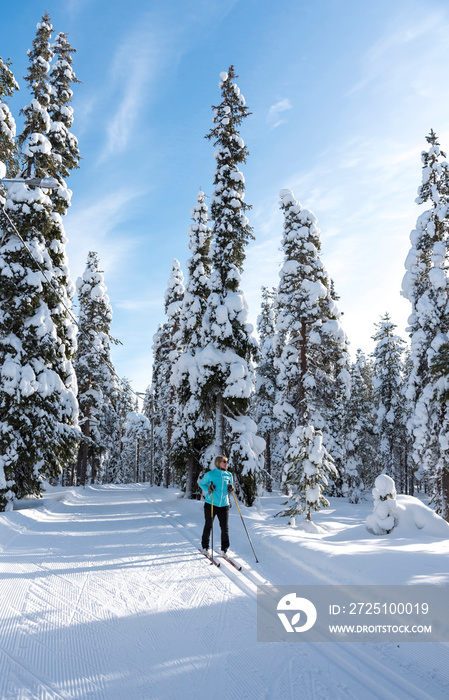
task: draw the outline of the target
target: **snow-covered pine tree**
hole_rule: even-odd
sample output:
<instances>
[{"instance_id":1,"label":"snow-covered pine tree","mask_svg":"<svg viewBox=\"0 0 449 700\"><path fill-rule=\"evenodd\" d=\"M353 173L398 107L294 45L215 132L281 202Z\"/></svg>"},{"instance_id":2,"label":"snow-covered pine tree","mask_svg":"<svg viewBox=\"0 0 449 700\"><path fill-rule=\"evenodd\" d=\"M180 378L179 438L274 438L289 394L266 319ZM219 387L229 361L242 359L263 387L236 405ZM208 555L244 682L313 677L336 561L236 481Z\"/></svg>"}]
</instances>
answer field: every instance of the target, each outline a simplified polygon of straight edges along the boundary
<instances>
[{"instance_id":1,"label":"snow-covered pine tree","mask_svg":"<svg viewBox=\"0 0 449 700\"><path fill-rule=\"evenodd\" d=\"M5 98L12 97L14 93L19 87L14 77L11 67L11 62L8 61L4 62L0 56L0 162L4 164L5 168L5 172L0 172L0 179L8 174L11 178L17 172L17 147L15 139L16 133L16 124ZM0 184L0 198L2 195L2 187Z\"/></svg>"},{"instance_id":2,"label":"snow-covered pine tree","mask_svg":"<svg viewBox=\"0 0 449 700\"><path fill-rule=\"evenodd\" d=\"M165 461L164 482L167 489L170 484L171 479L173 475L172 453L173 431L175 427L175 418L178 408L178 404L176 391L172 381L172 371L181 353L180 335L179 336L182 305L184 293L183 274L178 260L173 258L170 276L165 294L165 310L167 318L169 338L169 344L165 351L168 353L169 369L169 381L170 385L168 395L168 402L166 408L166 438Z\"/></svg>"},{"instance_id":3,"label":"snow-covered pine tree","mask_svg":"<svg viewBox=\"0 0 449 700\"><path fill-rule=\"evenodd\" d=\"M387 312L376 325L377 330L373 337L376 344L373 354L374 360L374 391L373 395L375 407L376 420L377 454L376 460L378 474L385 473L396 480L400 479L401 454L404 447L403 442L404 427L406 418L402 393L403 379L402 380L403 358L405 341L394 333L397 326L392 322Z\"/></svg>"},{"instance_id":4,"label":"snow-covered pine tree","mask_svg":"<svg viewBox=\"0 0 449 700\"><path fill-rule=\"evenodd\" d=\"M105 434L106 453L104 481L107 483L130 483L133 479L135 459L129 460L129 452L126 459L123 459L123 449L124 447L123 438L126 432L126 420L128 415L132 412L137 411L137 397L133 391L129 380L125 378L119 381L119 389L114 400L114 411L105 411Z\"/></svg>"},{"instance_id":5,"label":"snow-covered pine tree","mask_svg":"<svg viewBox=\"0 0 449 700\"><path fill-rule=\"evenodd\" d=\"M305 425L297 426L290 438L290 447L286 455L286 459L288 466L286 473L286 482L289 488L288 499L284 504L289 507L281 514L289 517L292 525L296 524L295 517L305 512L307 521L311 521L311 510L318 511L323 507L329 506L329 501L325 498L324 493L327 489L329 477L337 478L338 474L333 460L323 444L323 436L320 430L316 430L310 423Z\"/></svg>"},{"instance_id":6,"label":"snow-covered pine tree","mask_svg":"<svg viewBox=\"0 0 449 700\"><path fill-rule=\"evenodd\" d=\"M153 439L154 451L153 459L154 469L154 481L157 486L163 485L164 469L166 463L167 443L167 417L172 386L170 382L171 372L171 364L168 358L167 349L170 343L169 324L167 322L159 325L157 332L153 335L153 357L151 385L154 405Z\"/></svg>"},{"instance_id":7,"label":"snow-covered pine tree","mask_svg":"<svg viewBox=\"0 0 449 700\"><path fill-rule=\"evenodd\" d=\"M335 368L335 381L330 386L330 391L323 407L323 415L325 422L323 429L323 439L327 449L332 456L337 472L337 478L330 478L328 491L329 495L338 496L343 496L343 475L346 463L344 417L345 406L350 397L351 387L349 342L344 332L338 334L338 340L333 333L334 329L329 333L327 342L330 366ZM341 316L337 309L339 297L336 293L333 280L330 278L330 296L336 307L338 316Z\"/></svg>"},{"instance_id":8,"label":"snow-covered pine tree","mask_svg":"<svg viewBox=\"0 0 449 700\"><path fill-rule=\"evenodd\" d=\"M238 129L248 112L243 95L235 82L235 72L232 65L228 71L220 74L221 103L214 108L213 127L207 136L214 143L216 164L211 211L213 223L212 270L210 281L210 292L203 324L204 337L202 354L197 359L201 372L201 398L214 397L216 418L214 452L218 454L227 452L236 476L237 486L241 488L245 502L252 505L256 494L256 475L261 462L261 444L254 432L255 423L245 419L254 386L254 370L251 362L258 346L252 335L252 327L247 321L247 302L240 285L246 246L253 236L246 214L250 206L244 202L245 191L244 177L239 169L240 163L245 163L248 151Z\"/></svg>"},{"instance_id":9,"label":"snow-covered pine tree","mask_svg":"<svg viewBox=\"0 0 449 700\"><path fill-rule=\"evenodd\" d=\"M440 384L438 391L440 400L443 401L449 401L449 339L448 342L442 344L434 356L431 363L431 373L436 377Z\"/></svg>"},{"instance_id":10,"label":"snow-covered pine tree","mask_svg":"<svg viewBox=\"0 0 449 700\"><path fill-rule=\"evenodd\" d=\"M143 480L142 477L144 473L142 469L143 464L142 459L142 448L143 444L148 442L151 431L151 427L150 423L144 414L137 411L132 411L127 414L123 427L122 448L121 458L124 477L123 479L124 483L137 483Z\"/></svg>"},{"instance_id":11,"label":"snow-covered pine tree","mask_svg":"<svg viewBox=\"0 0 449 700\"><path fill-rule=\"evenodd\" d=\"M214 426L212 414L212 401L202 402L200 394L191 370L196 361L196 354L201 351L203 339L202 324L209 293L211 229L208 225L208 208L205 202L205 193L199 190L196 203L191 213L193 221L189 228L189 248L192 254L187 263L187 278L179 322L178 340L182 350L173 368L172 381L177 390L178 408L173 436L172 457L182 485L188 498L199 498L201 494L197 484L202 467L201 461L205 448L213 441Z\"/></svg>"},{"instance_id":12,"label":"snow-covered pine tree","mask_svg":"<svg viewBox=\"0 0 449 700\"><path fill-rule=\"evenodd\" d=\"M440 511L445 520L449 522L449 469L448 465L449 439L449 337L448 342L442 343L435 354L431 363L431 370L434 380L433 388L434 390L434 399L438 401L440 405L440 415L441 421L438 427L440 431L438 435L440 450L439 457L435 469L435 478L439 484L440 502Z\"/></svg>"},{"instance_id":13,"label":"snow-covered pine tree","mask_svg":"<svg viewBox=\"0 0 449 700\"><path fill-rule=\"evenodd\" d=\"M258 431L264 439L266 444L264 464L264 479L267 490L271 492L273 476L276 481L280 481L280 474L278 468L280 464L280 455L278 454L276 441L278 426L273 413L276 400L276 378L277 374L274 364L275 353L274 346L275 324L276 324L275 305L277 290L262 287L262 297L261 312L257 320L257 327L259 338L259 356L256 369L256 376L255 393L252 403L251 412L258 427Z\"/></svg>"},{"instance_id":14,"label":"snow-covered pine tree","mask_svg":"<svg viewBox=\"0 0 449 700\"><path fill-rule=\"evenodd\" d=\"M7 174L14 175L16 167L16 145L15 141L16 127L14 119L4 98L11 97L18 86L11 70L9 62L4 63L0 57L0 178L4 178ZM11 462L3 451L0 455L0 510L11 507L11 503L14 497L14 493L12 489L14 485L14 477ZM3 344L3 337L1 333L3 322L3 308L6 302L4 285L2 284L0 275L0 358L4 359ZM0 182L0 207L4 207L6 192ZM3 236L5 220L2 216L0 220L0 236ZM7 423L1 420L0 427L7 430ZM3 260L0 264L2 275L4 267ZM0 387L3 382L0 377ZM2 240L0 251L3 246Z\"/></svg>"},{"instance_id":15,"label":"snow-covered pine tree","mask_svg":"<svg viewBox=\"0 0 449 700\"><path fill-rule=\"evenodd\" d=\"M32 97L30 104L24 107L21 111L25 118L24 128L18 139L24 158L24 169L22 174L28 177L44 177L53 176L56 164L56 160L52 152L51 144L47 136L51 126L50 116L48 110L50 105L52 89L48 80L51 61L54 55L50 45L50 41L53 29L49 15L45 12L41 22L37 24L37 32L32 48L28 51L29 61L29 67L25 80L28 84Z\"/></svg>"},{"instance_id":16,"label":"snow-covered pine tree","mask_svg":"<svg viewBox=\"0 0 449 700\"><path fill-rule=\"evenodd\" d=\"M16 183L8 186L8 194L2 216L3 239L0 254L2 273L0 277L0 364L2 368L0 380L1 451L6 479L16 496L21 497L29 493L40 494L42 478L57 478L61 469L71 461L79 433L76 424L78 413L76 398L76 379L71 360L76 348L76 329L70 314L70 301L74 289L69 277L65 252L65 238L61 218L55 212L51 199L43 190ZM46 79L52 54L49 43L52 28L47 14L37 27L37 34L30 53L30 66L26 80L29 84L33 98L30 105L24 108L25 120L24 130L19 140L22 145L25 162L23 173L30 176L46 177L55 169L50 142L45 134L51 122L47 110L50 100L50 88ZM6 497L1 497L0 507L6 507Z\"/></svg>"},{"instance_id":17,"label":"snow-covered pine tree","mask_svg":"<svg viewBox=\"0 0 449 700\"><path fill-rule=\"evenodd\" d=\"M335 301L330 279L319 257L321 247L320 234L314 214L302 207L289 190L281 190L280 197L285 219L282 243L285 259L281 271L277 300L276 349L275 364L278 370L278 393L275 414L279 421L287 459L284 469L285 486L291 485L291 506L287 511L289 515L306 511L309 519L312 505L307 503L306 488L314 490L298 472L302 468L302 459L309 449L313 449L315 436L329 430L327 420L343 386L348 386L346 337L340 323L340 313ZM320 463L335 479L338 475L331 456L326 453ZM318 497L313 504L324 503ZM317 487L321 478L319 474L316 478Z\"/></svg>"},{"instance_id":18,"label":"snow-covered pine tree","mask_svg":"<svg viewBox=\"0 0 449 700\"><path fill-rule=\"evenodd\" d=\"M189 227L189 248L191 256L187 263L188 274L185 288L179 322L180 343L185 350L201 347L202 335L202 323L209 294L209 280L211 272L210 249L212 232L209 225L208 208L205 201L206 194L200 189L197 196L195 205L191 212L193 222Z\"/></svg>"},{"instance_id":19,"label":"snow-covered pine tree","mask_svg":"<svg viewBox=\"0 0 449 700\"><path fill-rule=\"evenodd\" d=\"M412 246L405 264L407 270L403 280L402 293L412 303L412 313L409 319L409 329L411 340L411 369L407 392L407 396L415 406L409 426L413 439L413 457L418 479L425 474L432 485L432 494L437 510L449 518L449 453L447 447L446 419L447 404L440 400L431 371L432 362L443 345L447 342L449 328L448 239L449 225L448 210L449 184L449 168L445 153L441 151L436 134L432 130L427 139L430 149L422 154L423 169L422 184L418 191L417 204L428 203L430 207L418 217L417 224L410 237Z\"/></svg>"},{"instance_id":20,"label":"snow-covered pine tree","mask_svg":"<svg viewBox=\"0 0 449 700\"><path fill-rule=\"evenodd\" d=\"M73 109L70 104L73 96L71 84L80 82L76 77L73 68L73 62L71 54L76 51L70 44L65 33L58 33L52 46L54 56L49 79L51 89L50 102L48 110L50 118L50 124L48 132L48 137L51 144L55 166L55 170L52 174L53 178L60 176L62 184L64 178L70 175L71 170L79 167L79 154L77 138L70 132L73 122Z\"/></svg>"},{"instance_id":21,"label":"snow-covered pine tree","mask_svg":"<svg viewBox=\"0 0 449 700\"><path fill-rule=\"evenodd\" d=\"M154 484L154 415L155 410L153 392L151 384L147 389L143 401L143 414L146 418L151 429L145 435L142 442L142 448L141 455L142 467L144 474L144 480L149 482L152 487Z\"/></svg>"},{"instance_id":22,"label":"snow-covered pine tree","mask_svg":"<svg viewBox=\"0 0 449 700\"><path fill-rule=\"evenodd\" d=\"M409 379L412 369L412 363L410 357L410 347L406 346L404 354L401 375L402 380L401 393L402 406L404 415L400 428L400 438L402 446L400 453L399 475L397 483L400 493L414 495L414 488L415 484L414 475L415 471L412 456L412 448L413 442L409 430L409 426L414 407L407 395L409 383Z\"/></svg>"},{"instance_id":23,"label":"snow-covered pine tree","mask_svg":"<svg viewBox=\"0 0 449 700\"><path fill-rule=\"evenodd\" d=\"M106 290L103 273L99 268L99 260L96 252L89 252L85 271L77 282L77 288L79 305L78 336L78 348L74 364L78 383L78 399L80 411L80 424L84 438L79 448L77 467L77 482L83 484L89 479L94 483L101 483L103 479L104 463L107 459L105 428L109 427L110 418L109 413L113 410L119 388L115 376L110 351L110 344L118 342L111 336L110 329L112 318L112 310Z\"/></svg>"},{"instance_id":24,"label":"snow-covered pine tree","mask_svg":"<svg viewBox=\"0 0 449 700\"><path fill-rule=\"evenodd\" d=\"M365 484L369 485L374 478L373 469L373 464L375 460L374 437L374 426L372 370L360 348L350 369L351 379L351 392L344 408L343 422L345 439L344 447L345 455L345 468L343 474L343 493L351 503L358 503Z\"/></svg>"},{"instance_id":25,"label":"snow-covered pine tree","mask_svg":"<svg viewBox=\"0 0 449 700\"><path fill-rule=\"evenodd\" d=\"M183 276L178 260L173 259L170 274L164 299L165 309L167 320L158 330L153 339L153 349L154 357L153 364L152 383L155 411L154 434L155 456L155 478L158 485L162 484L162 478L165 487L169 487L172 476L172 444L177 408L177 394L172 380L172 371L181 353L180 336L180 318L184 293Z\"/></svg>"}]
</instances>

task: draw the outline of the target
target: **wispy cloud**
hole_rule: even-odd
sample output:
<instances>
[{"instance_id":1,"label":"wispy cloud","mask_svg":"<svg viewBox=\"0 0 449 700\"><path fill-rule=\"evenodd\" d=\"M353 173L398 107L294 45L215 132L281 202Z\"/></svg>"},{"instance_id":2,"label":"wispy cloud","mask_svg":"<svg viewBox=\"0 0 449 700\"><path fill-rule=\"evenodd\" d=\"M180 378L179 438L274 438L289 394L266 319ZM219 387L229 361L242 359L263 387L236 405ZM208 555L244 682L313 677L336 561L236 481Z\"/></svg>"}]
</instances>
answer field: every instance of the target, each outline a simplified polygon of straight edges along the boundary
<instances>
[{"instance_id":1,"label":"wispy cloud","mask_svg":"<svg viewBox=\"0 0 449 700\"><path fill-rule=\"evenodd\" d=\"M386 79L394 92L404 81L404 59L408 76L413 68L414 78L413 82L408 81L410 87L418 93L422 90L425 95L428 78L426 69L430 62L436 66L445 65L449 41L447 37L448 25L447 13L442 10L436 10L430 13L423 19L422 13L416 16L412 14L402 17L400 22L396 16L394 23L386 28L382 36L372 45L368 48L361 60L362 71L359 80L346 92L346 97L362 90L382 76L383 80L381 87L386 88ZM422 46L426 47L426 60L422 61Z\"/></svg>"},{"instance_id":2,"label":"wispy cloud","mask_svg":"<svg viewBox=\"0 0 449 700\"><path fill-rule=\"evenodd\" d=\"M292 109L292 104L288 98L282 100L271 106L268 112L267 117L267 122L271 130L276 128L287 121L281 117L281 114L288 110Z\"/></svg>"},{"instance_id":3,"label":"wispy cloud","mask_svg":"<svg viewBox=\"0 0 449 700\"><path fill-rule=\"evenodd\" d=\"M127 147L135 131L136 124L141 116L150 93L150 89L162 72L165 64L172 50L163 31L158 32L152 22L146 17L124 37L117 49L112 63L110 81L111 89L109 113L105 123L106 142L100 157L100 163L111 155L123 152Z\"/></svg>"},{"instance_id":4,"label":"wispy cloud","mask_svg":"<svg viewBox=\"0 0 449 700\"><path fill-rule=\"evenodd\" d=\"M130 236L117 236L116 231L124 221L128 220L131 203L142 194L135 189L120 188L111 191L105 196L91 204L81 201L71 209L64 224L69 239L68 250L71 271L74 278L80 275L84 270L88 252L92 250L98 252L102 269L108 270L108 275L123 265L128 253L137 244L135 239Z\"/></svg>"}]
</instances>

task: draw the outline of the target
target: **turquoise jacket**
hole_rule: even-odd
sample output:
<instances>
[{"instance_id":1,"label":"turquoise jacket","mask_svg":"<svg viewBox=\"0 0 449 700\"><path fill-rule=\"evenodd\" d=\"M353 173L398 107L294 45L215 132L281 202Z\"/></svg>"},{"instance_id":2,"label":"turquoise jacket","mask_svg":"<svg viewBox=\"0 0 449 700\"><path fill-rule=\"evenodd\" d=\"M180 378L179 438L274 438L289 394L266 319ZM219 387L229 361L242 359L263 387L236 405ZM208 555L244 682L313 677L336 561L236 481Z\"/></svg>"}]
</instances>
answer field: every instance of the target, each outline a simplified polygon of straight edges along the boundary
<instances>
[{"instance_id":1,"label":"turquoise jacket","mask_svg":"<svg viewBox=\"0 0 449 700\"><path fill-rule=\"evenodd\" d=\"M207 493L205 501L210 504L212 500L211 496L208 492L210 482L216 485L213 494L213 505L217 507L224 507L229 506L228 484L233 484L233 476L229 471L223 470L216 467L204 475L199 483L200 488Z\"/></svg>"}]
</instances>

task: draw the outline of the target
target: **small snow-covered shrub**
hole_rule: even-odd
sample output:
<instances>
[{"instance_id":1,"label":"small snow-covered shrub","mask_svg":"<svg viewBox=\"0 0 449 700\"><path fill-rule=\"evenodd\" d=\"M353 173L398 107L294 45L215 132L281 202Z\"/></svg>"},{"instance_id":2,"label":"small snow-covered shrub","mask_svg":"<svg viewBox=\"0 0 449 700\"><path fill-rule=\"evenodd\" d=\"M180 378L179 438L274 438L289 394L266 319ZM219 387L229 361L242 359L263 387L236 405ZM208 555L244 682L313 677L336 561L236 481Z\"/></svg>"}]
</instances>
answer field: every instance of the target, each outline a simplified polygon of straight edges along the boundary
<instances>
[{"instance_id":1,"label":"small snow-covered shrub","mask_svg":"<svg viewBox=\"0 0 449 700\"><path fill-rule=\"evenodd\" d=\"M367 516L365 523L367 529L371 534L378 535L384 535L390 533L396 525L395 511L396 507L396 492L394 480L387 475L381 474L376 479L374 488L372 492L374 499L374 509L373 513Z\"/></svg>"}]
</instances>

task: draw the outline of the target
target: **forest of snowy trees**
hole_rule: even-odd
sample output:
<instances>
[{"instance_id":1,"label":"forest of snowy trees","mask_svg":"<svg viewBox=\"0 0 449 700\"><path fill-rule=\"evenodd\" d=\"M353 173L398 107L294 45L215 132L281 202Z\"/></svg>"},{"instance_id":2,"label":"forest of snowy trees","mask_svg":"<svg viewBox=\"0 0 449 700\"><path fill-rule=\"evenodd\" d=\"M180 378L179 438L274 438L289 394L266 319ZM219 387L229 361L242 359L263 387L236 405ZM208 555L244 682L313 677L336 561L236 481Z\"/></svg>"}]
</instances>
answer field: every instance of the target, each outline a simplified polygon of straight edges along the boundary
<instances>
[{"instance_id":1,"label":"forest of snowy trees","mask_svg":"<svg viewBox=\"0 0 449 700\"><path fill-rule=\"evenodd\" d=\"M47 13L39 24L29 55L28 85L31 101L22 109L23 127L19 135L7 101L18 87L9 62L0 59L0 408L0 510L10 509L14 499L40 494L45 480L66 485L145 481L164 486L177 485L188 498L200 498L198 480L219 453L229 456L239 498L251 506L262 489L281 489L286 496L284 515L305 517L328 504L326 496L342 496L357 504L381 473L393 477L400 493L426 492L437 510L449 521L449 167L434 131L428 135L417 202L426 206L413 231L401 293L410 302L409 343L399 337L388 313L373 323L374 352L368 356L360 350L351 358L335 284L321 261L321 236L316 217L285 188L278 197L283 226L278 235L284 256L277 288L262 287L256 339L241 281L248 246L254 238L242 169L250 153L239 132L248 112L233 66L220 75L220 101L213 109L213 125L207 136L214 148L215 174L209 199L200 188L193 206L187 235L190 254L184 274L177 259L167 263L166 317L155 332L148 390L141 401L127 380L118 376L111 357L112 310L97 252L89 252L84 273L75 286L69 276L64 225L72 194L65 181L81 159L73 133L72 86L77 83L72 60L73 51L64 32L55 36ZM78 306L76 318L71 306L76 293Z\"/></svg>"}]
</instances>

